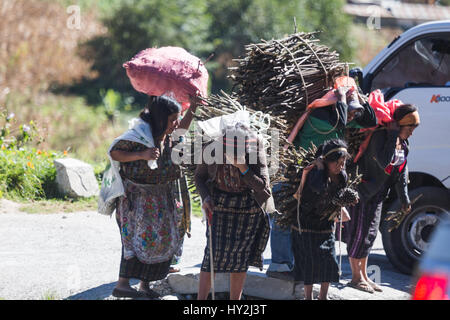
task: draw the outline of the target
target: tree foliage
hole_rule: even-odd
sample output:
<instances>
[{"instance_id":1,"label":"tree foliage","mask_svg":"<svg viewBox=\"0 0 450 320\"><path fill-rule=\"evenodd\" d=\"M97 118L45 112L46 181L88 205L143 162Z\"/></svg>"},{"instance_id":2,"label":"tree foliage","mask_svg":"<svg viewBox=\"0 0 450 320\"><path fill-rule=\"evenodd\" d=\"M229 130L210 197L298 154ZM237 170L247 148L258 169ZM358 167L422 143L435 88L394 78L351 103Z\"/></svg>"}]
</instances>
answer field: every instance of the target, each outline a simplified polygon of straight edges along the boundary
<instances>
[{"instance_id":1,"label":"tree foliage","mask_svg":"<svg viewBox=\"0 0 450 320\"><path fill-rule=\"evenodd\" d=\"M122 65L140 51L148 47L173 46L183 47L193 54L205 59L214 51L215 57L206 64L211 76L212 91L229 90L231 86L227 76L227 67L232 65L232 59L244 55L246 44L258 42L262 39L279 38L294 32L294 17L296 18L298 31L322 31L320 37L323 42L339 52L344 60L350 60L352 56L352 47L348 35L350 20L342 12L343 0L226 0L122 0L115 10L102 21L108 29L108 34L95 38L82 46L83 57L94 60L93 69L99 76L95 83L90 83L90 87L97 91L101 88L111 88L120 92L136 95L131 86Z\"/></svg>"}]
</instances>

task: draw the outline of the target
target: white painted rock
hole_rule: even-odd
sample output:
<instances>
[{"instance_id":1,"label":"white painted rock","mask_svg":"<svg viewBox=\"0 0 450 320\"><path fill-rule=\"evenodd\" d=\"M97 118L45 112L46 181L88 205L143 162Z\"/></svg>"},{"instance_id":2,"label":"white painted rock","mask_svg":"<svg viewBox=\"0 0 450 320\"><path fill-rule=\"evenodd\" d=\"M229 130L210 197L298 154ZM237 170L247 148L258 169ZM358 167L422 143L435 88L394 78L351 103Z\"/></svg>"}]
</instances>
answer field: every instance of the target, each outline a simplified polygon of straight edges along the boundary
<instances>
[{"instance_id":1,"label":"white painted rock","mask_svg":"<svg viewBox=\"0 0 450 320\"><path fill-rule=\"evenodd\" d=\"M199 285L198 274L196 275L190 274L186 275L178 274L169 274L167 279L170 285L175 292L181 294L197 294ZM217 273L215 279L215 292L229 292L230 289L229 284L229 274L223 273Z\"/></svg>"},{"instance_id":2,"label":"white painted rock","mask_svg":"<svg viewBox=\"0 0 450 320\"><path fill-rule=\"evenodd\" d=\"M277 300L292 300L297 299L302 296L303 288L303 284L298 284L294 290L294 282L287 281L249 273L246 278L243 291L243 294L246 295L264 299ZM182 294L196 294L198 291L199 280L198 282L198 274L194 275L170 274L168 277L168 281L173 290L177 293ZM225 273L217 273L215 280L215 292L229 292L229 274Z\"/></svg>"},{"instance_id":3,"label":"white painted rock","mask_svg":"<svg viewBox=\"0 0 450 320\"><path fill-rule=\"evenodd\" d=\"M88 164L79 160L70 158L66 158L62 159L55 159L54 163L57 172L56 179L58 190L61 194L73 198L98 196L99 192L99 185L96 179L93 168Z\"/></svg>"},{"instance_id":4,"label":"white painted rock","mask_svg":"<svg viewBox=\"0 0 450 320\"><path fill-rule=\"evenodd\" d=\"M244 295L246 295L265 299L274 300L295 300L294 282L282 280L274 278L259 275L251 274L247 274L247 275L243 291Z\"/></svg>"},{"instance_id":5,"label":"white painted rock","mask_svg":"<svg viewBox=\"0 0 450 320\"><path fill-rule=\"evenodd\" d=\"M179 297L178 297L175 295L165 295L167 296L163 296L161 299L161 300L165 300L176 301L180 300Z\"/></svg>"}]
</instances>

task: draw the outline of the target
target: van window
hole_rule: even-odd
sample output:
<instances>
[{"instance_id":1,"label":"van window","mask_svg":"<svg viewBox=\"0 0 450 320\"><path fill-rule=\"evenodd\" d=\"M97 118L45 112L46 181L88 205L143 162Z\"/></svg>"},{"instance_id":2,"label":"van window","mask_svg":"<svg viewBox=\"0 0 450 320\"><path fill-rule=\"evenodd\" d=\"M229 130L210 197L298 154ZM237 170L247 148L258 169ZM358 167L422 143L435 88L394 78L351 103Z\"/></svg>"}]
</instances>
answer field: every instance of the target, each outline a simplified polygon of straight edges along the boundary
<instances>
[{"instance_id":1,"label":"van window","mask_svg":"<svg viewBox=\"0 0 450 320\"><path fill-rule=\"evenodd\" d=\"M431 37L419 39L402 48L396 53L390 57L388 63L382 68L376 72L372 84L371 91L376 89L403 88L407 82L413 85L418 85L445 86L450 80L450 34L439 35L435 35Z\"/></svg>"}]
</instances>

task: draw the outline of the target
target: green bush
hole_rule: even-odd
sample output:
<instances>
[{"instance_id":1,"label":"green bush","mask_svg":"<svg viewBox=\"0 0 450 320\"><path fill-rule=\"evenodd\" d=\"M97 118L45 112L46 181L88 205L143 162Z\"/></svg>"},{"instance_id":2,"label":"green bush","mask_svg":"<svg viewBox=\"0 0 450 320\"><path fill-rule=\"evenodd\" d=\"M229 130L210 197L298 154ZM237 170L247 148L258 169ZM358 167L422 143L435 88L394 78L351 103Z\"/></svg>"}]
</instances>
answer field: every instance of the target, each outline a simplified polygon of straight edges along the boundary
<instances>
[{"instance_id":1,"label":"green bush","mask_svg":"<svg viewBox=\"0 0 450 320\"><path fill-rule=\"evenodd\" d=\"M55 158L64 156L68 153L42 151L26 146L34 139L39 138L38 145L41 140L38 136L35 123L31 121L26 124L22 124L18 123L14 114L3 108L0 108L0 123L2 124L0 134L0 197L7 197L15 199L19 198L33 200L41 199L51 197L55 197L57 194L54 182L56 177L56 172L53 162Z\"/></svg>"},{"instance_id":2,"label":"green bush","mask_svg":"<svg viewBox=\"0 0 450 320\"><path fill-rule=\"evenodd\" d=\"M54 159L63 157L65 155L60 152L51 152L41 151L34 148L7 148L3 145L0 151L0 196L15 199L19 199L37 200L56 197L57 193L55 185L56 171L53 162Z\"/></svg>"}]
</instances>

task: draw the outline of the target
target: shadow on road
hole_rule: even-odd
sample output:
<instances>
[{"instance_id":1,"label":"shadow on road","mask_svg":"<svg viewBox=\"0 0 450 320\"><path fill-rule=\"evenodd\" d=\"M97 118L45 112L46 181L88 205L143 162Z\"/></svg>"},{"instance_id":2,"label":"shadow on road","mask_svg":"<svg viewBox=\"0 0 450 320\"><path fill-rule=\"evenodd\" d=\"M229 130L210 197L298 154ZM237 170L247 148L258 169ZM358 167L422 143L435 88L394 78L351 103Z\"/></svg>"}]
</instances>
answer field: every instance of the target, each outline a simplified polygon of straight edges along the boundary
<instances>
[{"instance_id":1,"label":"shadow on road","mask_svg":"<svg viewBox=\"0 0 450 320\"><path fill-rule=\"evenodd\" d=\"M107 298L111 297L112 292L117 282L112 282L112 283L100 285L100 286L84 291L68 297L63 300L104 300ZM130 280L130 285L134 286L135 285L139 283L139 281L137 280Z\"/></svg>"}]
</instances>

